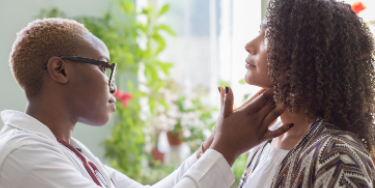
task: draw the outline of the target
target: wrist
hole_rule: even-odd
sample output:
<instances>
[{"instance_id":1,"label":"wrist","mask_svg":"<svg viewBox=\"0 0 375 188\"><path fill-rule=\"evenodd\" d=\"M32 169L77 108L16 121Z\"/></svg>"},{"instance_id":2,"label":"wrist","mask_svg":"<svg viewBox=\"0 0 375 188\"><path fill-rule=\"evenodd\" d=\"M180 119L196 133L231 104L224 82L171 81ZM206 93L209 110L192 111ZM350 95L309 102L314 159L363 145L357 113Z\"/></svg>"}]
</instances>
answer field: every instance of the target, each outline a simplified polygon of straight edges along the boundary
<instances>
[{"instance_id":1,"label":"wrist","mask_svg":"<svg viewBox=\"0 0 375 188\"><path fill-rule=\"evenodd\" d=\"M205 142L203 142L198 150L196 156L198 160L204 153L204 152L209 148L204 146L205 144Z\"/></svg>"},{"instance_id":2,"label":"wrist","mask_svg":"<svg viewBox=\"0 0 375 188\"><path fill-rule=\"evenodd\" d=\"M219 143L212 143L210 148L208 149L213 149L222 154L223 156L226 160L230 166L234 166L233 165L238 156L232 149L233 148Z\"/></svg>"},{"instance_id":3,"label":"wrist","mask_svg":"<svg viewBox=\"0 0 375 188\"><path fill-rule=\"evenodd\" d=\"M209 149L212 143L214 138L214 134L212 134L206 141L202 143L200 147L197 151L197 155L196 156L198 160L204 153L207 149Z\"/></svg>"}]
</instances>

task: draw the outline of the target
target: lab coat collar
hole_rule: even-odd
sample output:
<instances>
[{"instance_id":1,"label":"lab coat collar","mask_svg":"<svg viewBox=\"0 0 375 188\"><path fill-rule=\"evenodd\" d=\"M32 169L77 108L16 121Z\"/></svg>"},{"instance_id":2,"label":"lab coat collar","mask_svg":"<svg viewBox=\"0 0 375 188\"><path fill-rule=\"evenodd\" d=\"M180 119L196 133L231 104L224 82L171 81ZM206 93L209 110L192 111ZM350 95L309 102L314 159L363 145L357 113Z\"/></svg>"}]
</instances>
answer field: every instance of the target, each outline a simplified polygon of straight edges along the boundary
<instances>
[{"instance_id":1,"label":"lab coat collar","mask_svg":"<svg viewBox=\"0 0 375 188\"><path fill-rule=\"evenodd\" d=\"M10 110L6 110L1 112L1 117L5 125L4 127L8 125L25 131L34 133L40 136L51 139L52 140L57 141L56 138L52 132L46 125L42 123L38 120L31 116L22 112ZM73 138L71 138L70 143L73 147L78 148L79 148L80 152L87 156L89 156L93 155L86 147L86 146L77 140Z\"/></svg>"},{"instance_id":2,"label":"lab coat collar","mask_svg":"<svg viewBox=\"0 0 375 188\"><path fill-rule=\"evenodd\" d=\"M55 136L54 135L49 128L38 120L33 117L26 114L22 112L10 110L6 110L1 112L1 117L4 123L4 128L8 125L12 126L17 128L28 132L32 132L41 136L54 140L56 140Z\"/></svg>"}]
</instances>

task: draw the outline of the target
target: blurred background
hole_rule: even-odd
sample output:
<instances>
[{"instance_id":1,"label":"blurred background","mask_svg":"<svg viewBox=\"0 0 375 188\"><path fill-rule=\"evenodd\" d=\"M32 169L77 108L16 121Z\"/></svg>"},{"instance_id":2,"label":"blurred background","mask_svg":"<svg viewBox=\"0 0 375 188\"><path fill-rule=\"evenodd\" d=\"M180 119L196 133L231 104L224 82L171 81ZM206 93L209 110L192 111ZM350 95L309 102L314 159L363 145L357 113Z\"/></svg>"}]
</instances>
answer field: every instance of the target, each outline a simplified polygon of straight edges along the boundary
<instances>
[{"instance_id":1,"label":"blurred background","mask_svg":"<svg viewBox=\"0 0 375 188\"><path fill-rule=\"evenodd\" d=\"M95 35L105 42L110 51L111 61L118 64L116 80L119 90L116 94L117 102L117 110L108 124L102 127L93 127L77 124L73 136L85 144L97 156L104 162L136 180L146 184L151 184L161 179L178 167L182 161L196 151L202 142L210 135L218 113L219 99L218 86L231 86L235 94L235 106L238 106L251 95L260 89L244 83L246 51L243 46L258 34L261 21L265 14L269 0L119 0L0 0L0 22L1 26L0 45L0 111L8 109L23 111L27 103L24 93L14 80L8 62L12 44L18 32L34 19L49 17L60 17L74 19L84 24ZM358 13L375 33L375 2L371 0L361 0L365 8ZM241 156L232 167L238 181L246 164L246 156ZM347 0L350 5L359 1Z\"/></svg>"}]
</instances>

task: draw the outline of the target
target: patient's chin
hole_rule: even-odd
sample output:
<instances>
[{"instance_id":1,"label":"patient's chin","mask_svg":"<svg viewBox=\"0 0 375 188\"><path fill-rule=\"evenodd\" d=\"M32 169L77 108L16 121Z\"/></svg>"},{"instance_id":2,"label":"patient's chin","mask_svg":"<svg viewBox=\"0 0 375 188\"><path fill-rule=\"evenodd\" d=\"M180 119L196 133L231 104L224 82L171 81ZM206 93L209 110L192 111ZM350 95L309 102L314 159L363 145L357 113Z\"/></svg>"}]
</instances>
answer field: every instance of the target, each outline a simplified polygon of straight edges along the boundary
<instances>
[{"instance_id":1,"label":"patient's chin","mask_svg":"<svg viewBox=\"0 0 375 188\"><path fill-rule=\"evenodd\" d=\"M268 83L260 80L254 79L246 79L245 77L245 82L250 85L256 86L267 89L274 87L272 85L272 83Z\"/></svg>"}]
</instances>

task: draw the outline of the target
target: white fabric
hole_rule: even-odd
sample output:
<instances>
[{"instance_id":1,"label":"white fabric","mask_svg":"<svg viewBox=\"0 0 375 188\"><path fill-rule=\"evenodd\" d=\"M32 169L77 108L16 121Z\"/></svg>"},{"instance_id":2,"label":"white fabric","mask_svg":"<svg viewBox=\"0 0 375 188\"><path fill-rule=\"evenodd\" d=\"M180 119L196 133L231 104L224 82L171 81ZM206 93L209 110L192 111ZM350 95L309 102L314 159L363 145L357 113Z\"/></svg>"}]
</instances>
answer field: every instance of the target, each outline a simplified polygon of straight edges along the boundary
<instances>
[{"instance_id":1,"label":"white fabric","mask_svg":"<svg viewBox=\"0 0 375 188\"><path fill-rule=\"evenodd\" d=\"M272 180L276 173L281 162L285 157L289 151L290 150L285 150L276 148L269 143L265 146L265 147L260 157L260 160L255 170L251 174L251 175L243 186L243 188L267 188L271 187ZM252 157L255 151L252 149L249 154L249 158Z\"/></svg>"},{"instance_id":2,"label":"white fabric","mask_svg":"<svg viewBox=\"0 0 375 188\"><path fill-rule=\"evenodd\" d=\"M0 188L21 188L25 187L32 188L99 188L93 181L83 165L81 160L70 150L58 142L49 128L36 119L21 112L13 111L2 111L1 115L4 122L4 125L0 133ZM70 143L73 147L82 149L82 153L89 161L93 162L103 176L109 188L144 188L148 187L159 188L207 188L211 187L220 188L228 188L234 181L234 176L228 163L220 153L214 150L208 150L198 161L194 155L188 159L173 173L153 186L144 186L138 183L112 168L102 164L100 160L91 153L90 150L77 140L72 138Z\"/></svg>"}]
</instances>

